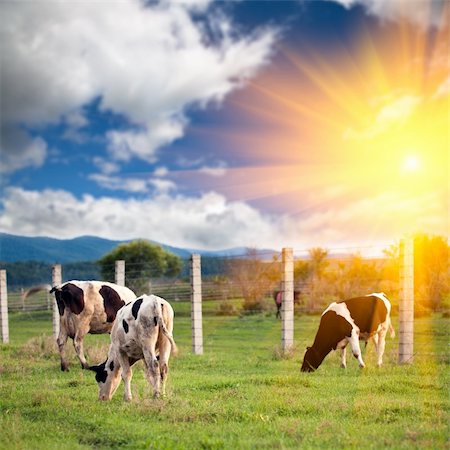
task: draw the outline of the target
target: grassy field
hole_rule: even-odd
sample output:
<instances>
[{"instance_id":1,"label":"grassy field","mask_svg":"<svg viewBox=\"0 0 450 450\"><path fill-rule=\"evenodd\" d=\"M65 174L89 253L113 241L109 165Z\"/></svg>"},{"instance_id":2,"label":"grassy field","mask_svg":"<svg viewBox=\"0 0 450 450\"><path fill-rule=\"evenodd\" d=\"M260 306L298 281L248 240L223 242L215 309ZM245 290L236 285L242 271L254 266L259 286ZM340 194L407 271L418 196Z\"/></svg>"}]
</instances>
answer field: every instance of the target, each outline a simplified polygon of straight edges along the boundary
<instances>
[{"instance_id":1,"label":"grassy field","mask_svg":"<svg viewBox=\"0 0 450 450\"><path fill-rule=\"evenodd\" d=\"M190 305L176 303L175 338L180 348L180 356L171 360L167 399L153 400L143 376L141 362L135 366L132 388L134 399L131 403L122 402L123 385L109 403L97 402L97 388L93 373L79 369L73 350L69 353L72 363L70 373L61 373L55 346L51 337L51 316L48 311L10 314L10 345L0 345L0 449L81 449L98 448L177 449L352 448L428 448L432 449L449 448L449 375L448 332L449 320L436 316L418 319L415 325L415 357L413 365L397 366L397 339L388 339L384 367L376 370L373 349L369 344L365 352L366 369L358 370L356 361L348 360L348 370L340 370L338 353L330 354L316 373L306 374L299 372L304 347L312 342L319 320L317 316L296 316L296 348L291 358L280 358L280 324L273 315L237 316L208 316L204 318L204 356L192 355L190 347L191 325L186 313ZM86 345L89 360L95 364L105 359L109 336L87 336Z\"/></svg>"}]
</instances>

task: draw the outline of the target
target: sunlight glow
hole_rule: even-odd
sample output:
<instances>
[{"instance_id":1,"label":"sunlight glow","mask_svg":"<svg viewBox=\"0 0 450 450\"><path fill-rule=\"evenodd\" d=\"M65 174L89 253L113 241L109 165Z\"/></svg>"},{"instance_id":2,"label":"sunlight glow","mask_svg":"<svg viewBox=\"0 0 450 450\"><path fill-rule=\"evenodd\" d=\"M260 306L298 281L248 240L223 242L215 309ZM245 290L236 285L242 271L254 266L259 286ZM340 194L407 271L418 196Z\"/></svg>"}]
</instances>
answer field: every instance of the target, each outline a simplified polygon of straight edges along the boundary
<instances>
[{"instance_id":1,"label":"sunlight glow","mask_svg":"<svg viewBox=\"0 0 450 450\"><path fill-rule=\"evenodd\" d=\"M287 67L274 67L252 83L251 88L235 100L237 114L255 126L238 131L234 128L229 151L244 153L251 160L259 160L259 167L247 171L244 184L235 184L234 188L247 198L262 199L276 209L278 204L291 205L290 213L306 216L309 210L322 211L320 219L331 222L346 214L342 221L352 223L352 215L360 220L375 213L388 232L395 226L399 232L415 231L444 222L448 212L448 183L450 64L448 56L448 22L450 3L446 3L441 12L446 21L441 28L425 29L405 20L381 29L364 29L352 48L336 42L327 54L319 53L305 47L301 51L283 48ZM401 172L416 175L413 183L411 177L402 177ZM432 209L433 218L424 211L424 205ZM372 219L371 225L376 233L377 222ZM405 153L405 149L422 149L417 151Z\"/></svg>"},{"instance_id":2,"label":"sunlight glow","mask_svg":"<svg viewBox=\"0 0 450 450\"><path fill-rule=\"evenodd\" d=\"M419 170L421 166L421 162L419 158L417 156L413 155L409 155L404 159L403 164L403 169L408 172L415 172Z\"/></svg>"}]
</instances>

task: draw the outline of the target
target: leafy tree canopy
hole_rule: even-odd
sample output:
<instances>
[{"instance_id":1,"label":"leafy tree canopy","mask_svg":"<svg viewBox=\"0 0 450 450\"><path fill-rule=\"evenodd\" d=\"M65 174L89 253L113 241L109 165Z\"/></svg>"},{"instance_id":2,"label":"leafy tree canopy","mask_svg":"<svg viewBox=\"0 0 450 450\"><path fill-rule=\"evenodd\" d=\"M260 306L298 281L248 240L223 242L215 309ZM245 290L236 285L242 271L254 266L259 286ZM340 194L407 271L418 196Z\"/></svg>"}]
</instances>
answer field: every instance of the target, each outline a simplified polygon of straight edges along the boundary
<instances>
[{"instance_id":1,"label":"leafy tree canopy","mask_svg":"<svg viewBox=\"0 0 450 450\"><path fill-rule=\"evenodd\" d=\"M161 246L153 244L144 240L136 240L129 243L121 244L105 255L98 261L103 279L108 280L114 280L115 264L115 260L125 260L127 280L138 279L145 279L149 280L153 278L166 277L175 277L180 273L182 266L182 260L177 256L164 250Z\"/></svg>"}]
</instances>

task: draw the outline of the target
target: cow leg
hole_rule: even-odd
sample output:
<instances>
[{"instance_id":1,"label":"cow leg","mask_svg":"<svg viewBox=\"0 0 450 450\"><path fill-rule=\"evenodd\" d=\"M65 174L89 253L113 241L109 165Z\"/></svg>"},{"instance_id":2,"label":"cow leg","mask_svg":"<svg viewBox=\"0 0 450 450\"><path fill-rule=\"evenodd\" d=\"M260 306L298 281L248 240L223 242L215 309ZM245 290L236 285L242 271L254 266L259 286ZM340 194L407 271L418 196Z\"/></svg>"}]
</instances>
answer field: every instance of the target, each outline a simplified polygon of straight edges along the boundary
<instances>
[{"instance_id":1,"label":"cow leg","mask_svg":"<svg viewBox=\"0 0 450 450\"><path fill-rule=\"evenodd\" d=\"M88 364L84 354L83 337L84 339L85 334L77 333L76 334L73 340L73 343L75 351L80 361L81 365L83 369L87 369L89 368L89 364Z\"/></svg>"},{"instance_id":2,"label":"cow leg","mask_svg":"<svg viewBox=\"0 0 450 450\"><path fill-rule=\"evenodd\" d=\"M69 371L69 366L65 356L65 347L68 337L64 324L60 323L60 328L58 337L56 341L57 341L58 348L60 355L60 366L62 371Z\"/></svg>"},{"instance_id":3,"label":"cow leg","mask_svg":"<svg viewBox=\"0 0 450 450\"><path fill-rule=\"evenodd\" d=\"M159 366L161 386L161 395L165 397L166 393L165 388L168 375L169 368L168 364L171 351L171 345L169 340L164 336L160 336L159 344Z\"/></svg>"},{"instance_id":4,"label":"cow leg","mask_svg":"<svg viewBox=\"0 0 450 450\"><path fill-rule=\"evenodd\" d=\"M371 339L373 343L375 348L375 351L378 355L379 341L379 336L377 333L373 335ZM366 344L367 346L367 341Z\"/></svg>"},{"instance_id":5,"label":"cow leg","mask_svg":"<svg viewBox=\"0 0 450 450\"><path fill-rule=\"evenodd\" d=\"M352 330L351 335L350 339L349 337L349 342L352 349L353 356L358 360L360 369L366 367L362 358L361 351L359 343L359 334L357 330Z\"/></svg>"},{"instance_id":6,"label":"cow leg","mask_svg":"<svg viewBox=\"0 0 450 450\"><path fill-rule=\"evenodd\" d=\"M122 379L124 383L124 401L132 401L131 385L132 373L132 369L129 363L128 355L124 353L119 351L117 355L120 365L122 369Z\"/></svg>"},{"instance_id":7,"label":"cow leg","mask_svg":"<svg viewBox=\"0 0 450 450\"><path fill-rule=\"evenodd\" d=\"M377 354L377 367L381 367L382 365L382 361L385 348L385 342L386 334L387 330L383 330L379 333L378 337Z\"/></svg>"},{"instance_id":8,"label":"cow leg","mask_svg":"<svg viewBox=\"0 0 450 450\"><path fill-rule=\"evenodd\" d=\"M144 349L144 360L146 368L146 375L149 382L153 389L153 394L154 398L158 398L160 395L160 374L159 363L156 357L155 350L155 342L154 341Z\"/></svg>"},{"instance_id":9,"label":"cow leg","mask_svg":"<svg viewBox=\"0 0 450 450\"><path fill-rule=\"evenodd\" d=\"M341 347L341 368L346 368L346 347L345 345L342 349Z\"/></svg>"}]
</instances>

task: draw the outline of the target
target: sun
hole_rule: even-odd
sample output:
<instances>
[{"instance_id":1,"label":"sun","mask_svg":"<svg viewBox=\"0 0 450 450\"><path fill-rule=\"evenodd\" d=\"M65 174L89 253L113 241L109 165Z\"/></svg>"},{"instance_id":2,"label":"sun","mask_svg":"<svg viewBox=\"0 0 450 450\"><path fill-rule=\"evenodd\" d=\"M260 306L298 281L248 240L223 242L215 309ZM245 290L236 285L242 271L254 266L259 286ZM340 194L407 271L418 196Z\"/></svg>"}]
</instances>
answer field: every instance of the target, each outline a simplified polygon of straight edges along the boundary
<instances>
[{"instance_id":1,"label":"sun","mask_svg":"<svg viewBox=\"0 0 450 450\"><path fill-rule=\"evenodd\" d=\"M422 165L420 158L416 155L412 155L412 154L406 156L403 161L402 167L405 172L413 173L419 171Z\"/></svg>"}]
</instances>

